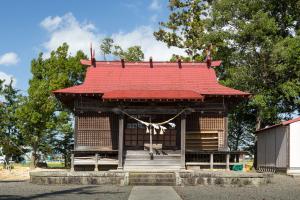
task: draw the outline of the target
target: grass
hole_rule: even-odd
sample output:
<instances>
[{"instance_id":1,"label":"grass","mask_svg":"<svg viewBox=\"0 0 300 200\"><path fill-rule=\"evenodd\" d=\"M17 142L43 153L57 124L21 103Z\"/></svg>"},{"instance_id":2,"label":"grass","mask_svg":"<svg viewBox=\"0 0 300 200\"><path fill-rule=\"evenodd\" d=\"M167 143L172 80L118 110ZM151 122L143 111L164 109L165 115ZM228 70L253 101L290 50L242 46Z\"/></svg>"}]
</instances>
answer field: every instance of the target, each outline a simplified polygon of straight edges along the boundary
<instances>
[{"instance_id":1,"label":"grass","mask_svg":"<svg viewBox=\"0 0 300 200\"><path fill-rule=\"evenodd\" d=\"M47 168L51 169L58 168L65 168L64 163L65 162L47 162ZM14 163L12 164L13 168L13 169L26 167L30 167L30 163ZM4 164L0 164L0 170L3 169L4 169Z\"/></svg>"},{"instance_id":2,"label":"grass","mask_svg":"<svg viewBox=\"0 0 300 200\"><path fill-rule=\"evenodd\" d=\"M47 162L48 169L49 168L64 168L65 166L63 162Z\"/></svg>"}]
</instances>

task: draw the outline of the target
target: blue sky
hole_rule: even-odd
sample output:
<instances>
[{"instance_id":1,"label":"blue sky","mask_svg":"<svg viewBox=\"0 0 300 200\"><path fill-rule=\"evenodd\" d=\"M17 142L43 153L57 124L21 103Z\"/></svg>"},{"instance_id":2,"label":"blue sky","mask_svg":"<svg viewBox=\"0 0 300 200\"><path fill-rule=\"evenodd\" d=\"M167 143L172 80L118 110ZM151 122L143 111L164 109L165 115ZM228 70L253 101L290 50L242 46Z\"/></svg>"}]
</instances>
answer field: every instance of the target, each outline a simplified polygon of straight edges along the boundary
<instances>
[{"instance_id":1,"label":"blue sky","mask_svg":"<svg viewBox=\"0 0 300 200\"><path fill-rule=\"evenodd\" d=\"M15 79L15 86L25 92L28 87L28 81L30 78L30 63L33 58L36 58L39 52L43 52L46 57L50 52L64 42L67 42L70 46L70 53L73 54L80 49L87 53L89 50L89 43L92 42L94 46L98 46L101 39L107 36L111 37L124 48L134 45L140 45L145 54L145 60L152 56L154 60L168 60L173 53L182 54L183 50L175 48L168 49L165 44L156 41L152 35L153 31L157 30L159 21L165 21L168 17L169 11L167 7L169 1L165 0L110 0L90 0L86 1L72 0L61 0L35 1L31 0L21 1L14 0L6 1L2 0L0 3L0 27L2 27L0 33L0 79ZM96 53L98 59L102 58L97 47Z\"/></svg>"}]
</instances>

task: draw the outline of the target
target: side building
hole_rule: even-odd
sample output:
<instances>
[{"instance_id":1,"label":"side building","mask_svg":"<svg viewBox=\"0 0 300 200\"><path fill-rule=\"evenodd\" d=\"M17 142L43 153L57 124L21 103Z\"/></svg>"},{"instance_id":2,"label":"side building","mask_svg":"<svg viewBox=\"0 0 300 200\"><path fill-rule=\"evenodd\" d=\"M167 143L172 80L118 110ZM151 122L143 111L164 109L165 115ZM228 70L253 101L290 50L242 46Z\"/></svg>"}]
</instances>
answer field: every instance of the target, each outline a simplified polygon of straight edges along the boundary
<instances>
[{"instance_id":1,"label":"side building","mask_svg":"<svg viewBox=\"0 0 300 200\"><path fill-rule=\"evenodd\" d=\"M288 174L293 174L300 173L300 117L291 120L280 122L282 123L259 130L256 132L257 140L257 168L262 171L282 171Z\"/></svg>"}]
</instances>

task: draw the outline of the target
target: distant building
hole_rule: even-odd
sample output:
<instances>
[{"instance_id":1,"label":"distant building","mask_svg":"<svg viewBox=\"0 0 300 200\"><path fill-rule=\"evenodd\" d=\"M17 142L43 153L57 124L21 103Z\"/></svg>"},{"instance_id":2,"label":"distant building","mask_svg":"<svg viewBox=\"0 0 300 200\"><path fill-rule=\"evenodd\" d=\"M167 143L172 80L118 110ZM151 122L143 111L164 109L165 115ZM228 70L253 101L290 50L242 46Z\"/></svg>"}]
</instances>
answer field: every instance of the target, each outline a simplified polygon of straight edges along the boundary
<instances>
[{"instance_id":1,"label":"distant building","mask_svg":"<svg viewBox=\"0 0 300 200\"><path fill-rule=\"evenodd\" d=\"M256 131L257 139L257 166L259 170L266 171L271 170L282 171L286 172L290 174L300 173L300 117L294 119L282 122L278 124Z\"/></svg>"}]
</instances>

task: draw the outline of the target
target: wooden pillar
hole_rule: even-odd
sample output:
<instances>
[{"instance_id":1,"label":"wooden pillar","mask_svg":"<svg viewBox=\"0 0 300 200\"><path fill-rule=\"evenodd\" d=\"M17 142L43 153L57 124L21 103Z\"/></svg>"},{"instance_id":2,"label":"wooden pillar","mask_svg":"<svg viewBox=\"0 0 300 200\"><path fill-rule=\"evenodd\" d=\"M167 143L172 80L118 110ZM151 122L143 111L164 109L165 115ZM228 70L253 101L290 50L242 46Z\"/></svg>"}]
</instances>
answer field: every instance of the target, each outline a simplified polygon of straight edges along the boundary
<instances>
[{"instance_id":1,"label":"wooden pillar","mask_svg":"<svg viewBox=\"0 0 300 200\"><path fill-rule=\"evenodd\" d=\"M229 171L230 171L230 156L229 151L226 155L226 170Z\"/></svg>"},{"instance_id":2,"label":"wooden pillar","mask_svg":"<svg viewBox=\"0 0 300 200\"><path fill-rule=\"evenodd\" d=\"M182 114L181 119L181 169L185 169L186 168L185 165L185 152L186 136L186 115L184 114Z\"/></svg>"},{"instance_id":3,"label":"wooden pillar","mask_svg":"<svg viewBox=\"0 0 300 200\"><path fill-rule=\"evenodd\" d=\"M153 127L149 127L149 135L150 133L149 137L150 135L149 142L149 149L150 159L153 160L153 134L154 128Z\"/></svg>"},{"instance_id":4,"label":"wooden pillar","mask_svg":"<svg viewBox=\"0 0 300 200\"><path fill-rule=\"evenodd\" d=\"M94 171L98 171L98 153L96 153L95 156L95 167Z\"/></svg>"},{"instance_id":5,"label":"wooden pillar","mask_svg":"<svg viewBox=\"0 0 300 200\"><path fill-rule=\"evenodd\" d=\"M210 153L210 168L212 171L213 167L213 161L214 163L213 159L214 161L214 157L213 153Z\"/></svg>"},{"instance_id":6,"label":"wooden pillar","mask_svg":"<svg viewBox=\"0 0 300 200\"><path fill-rule=\"evenodd\" d=\"M74 153L71 153L71 170L73 173L74 169Z\"/></svg>"},{"instance_id":7,"label":"wooden pillar","mask_svg":"<svg viewBox=\"0 0 300 200\"><path fill-rule=\"evenodd\" d=\"M123 145L124 129L124 119L123 115L119 115L119 133L118 150L118 169L123 169Z\"/></svg>"}]
</instances>

